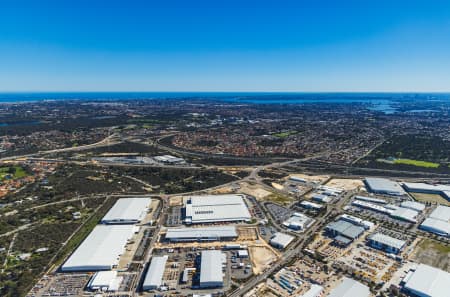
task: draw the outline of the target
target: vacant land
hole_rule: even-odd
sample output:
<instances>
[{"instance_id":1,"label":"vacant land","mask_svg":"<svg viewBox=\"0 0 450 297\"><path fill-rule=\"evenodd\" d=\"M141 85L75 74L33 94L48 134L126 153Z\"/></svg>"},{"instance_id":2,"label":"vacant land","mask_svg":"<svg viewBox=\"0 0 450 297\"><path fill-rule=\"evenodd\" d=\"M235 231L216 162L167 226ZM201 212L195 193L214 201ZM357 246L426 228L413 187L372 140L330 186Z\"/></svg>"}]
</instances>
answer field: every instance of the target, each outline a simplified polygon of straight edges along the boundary
<instances>
[{"instance_id":1,"label":"vacant land","mask_svg":"<svg viewBox=\"0 0 450 297\"><path fill-rule=\"evenodd\" d=\"M436 194L418 193L408 193L416 200L422 202L429 202L434 204L437 203L450 206L450 202L440 195Z\"/></svg>"},{"instance_id":2,"label":"vacant land","mask_svg":"<svg viewBox=\"0 0 450 297\"><path fill-rule=\"evenodd\" d=\"M266 201L268 201L276 203L282 205L288 205L293 202L293 199L288 196L277 194L273 193L263 199Z\"/></svg>"},{"instance_id":3,"label":"vacant land","mask_svg":"<svg viewBox=\"0 0 450 297\"><path fill-rule=\"evenodd\" d=\"M429 239L425 239L419 243L414 252L412 256L413 260L418 262L439 268L446 271L450 272L450 246Z\"/></svg>"}]
</instances>

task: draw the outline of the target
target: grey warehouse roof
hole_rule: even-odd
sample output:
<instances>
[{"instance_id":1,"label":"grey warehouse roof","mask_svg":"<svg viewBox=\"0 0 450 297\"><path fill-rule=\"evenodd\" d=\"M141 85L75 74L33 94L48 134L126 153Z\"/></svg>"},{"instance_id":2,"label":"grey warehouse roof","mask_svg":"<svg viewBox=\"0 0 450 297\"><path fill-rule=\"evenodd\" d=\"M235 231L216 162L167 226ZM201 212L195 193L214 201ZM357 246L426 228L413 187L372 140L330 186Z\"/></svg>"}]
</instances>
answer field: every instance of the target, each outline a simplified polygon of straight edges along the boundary
<instances>
[{"instance_id":1,"label":"grey warehouse roof","mask_svg":"<svg viewBox=\"0 0 450 297\"><path fill-rule=\"evenodd\" d=\"M191 228L169 228L166 233L166 239L173 240L184 240L210 238L230 238L238 236L235 226L220 226L218 227Z\"/></svg>"},{"instance_id":2,"label":"grey warehouse roof","mask_svg":"<svg viewBox=\"0 0 450 297\"><path fill-rule=\"evenodd\" d=\"M369 238L369 239L385 245L391 247L401 250L404 246L406 243L405 241L397 239L387 235L380 233L373 233Z\"/></svg>"},{"instance_id":3,"label":"grey warehouse roof","mask_svg":"<svg viewBox=\"0 0 450 297\"><path fill-rule=\"evenodd\" d=\"M408 290L414 293L419 296L446 297L450 296L449 295L450 273L424 264L420 264L407 281L404 286Z\"/></svg>"},{"instance_id":4,"label":"grey warehouse roof","mask_svg":"<svg viewBox=\"0 0 450 297\"><path fill-rule=\"evenodd\" d=\"M97 225L88 236L64 264L61 268L62 271L87 271L110 270L113 266L118 264L119 258L123 251L128 240L132 237L135 227L132 225Z\"/></svg>"},{"instance_id":5,"label":"grey warehouse roof","mask_svg":"<svg viewBox=\"0 0 450 297\"><path fill-rule=\"evenodd\" d=\"M223 282L222 264L224 259L224 255L221 251L217 250L208 250L206 251L202 251L201 254L200 280L200 284L209 283L218 283Z\"/></svg>"},{"instance_id":6,"label":"grey warehouse roof","mask_svg":"<svg viewBox=\"0 0 450 297\"><path fill-rule=\"evenodd\" d=\"M369 178L369 177L365 179L366 186L367 185L370 189L371 191L396 195L401 195L405 194L405 192L401 186L396 182L388 179L382 178Z\"/></svg>"},{"instance_id":7,"label":"grey warehouse roof","mask_svg":"<svg viewBox=\"0 0 450 297\"><path fill-rule=\"evenodd\" d=\"M327 225L327 229L331 230L349 238L354 239L358 237L363 233L365 229L361 226L357 226L347 221L342 220L338 220Z\"/></svg>"},{"instance_id":8,"label":"grey warehouse roof","mask_svg":"<svg viewBox=\"0 0 450 297\"><path fill-rule=\"evenodd\" d=\"M143 290L148 290L158 288L162 285L162 281L164 273L165 267L168 257L167 255L163 256L154 256L151 261L150 265L145 277L143 284Z\"/></svg>"},{"instance_id":9,"label":"grey warehouse roof","mask_svg":"<svg viewBox=\"0 0 450 297\"><path fill-rule=\"evenodd\" d=\"M151 198L123 198L119 199L103 218L102 223L110 224L119 223L134 223L138 222L144 218L151 202Z\"/></svg>"},{"instance_id":10,"label":"grey warehouse roof","mask_svg":"<svg viewBox=\"0 0 450 297\"><path fill-rule=\"evenodd\" d=\"M367 297L370 295L370 291L368 287L352 279L345 277L344 277L342 282L339 286L332 290L328 297Z\"/></svg>"}]
</instances>

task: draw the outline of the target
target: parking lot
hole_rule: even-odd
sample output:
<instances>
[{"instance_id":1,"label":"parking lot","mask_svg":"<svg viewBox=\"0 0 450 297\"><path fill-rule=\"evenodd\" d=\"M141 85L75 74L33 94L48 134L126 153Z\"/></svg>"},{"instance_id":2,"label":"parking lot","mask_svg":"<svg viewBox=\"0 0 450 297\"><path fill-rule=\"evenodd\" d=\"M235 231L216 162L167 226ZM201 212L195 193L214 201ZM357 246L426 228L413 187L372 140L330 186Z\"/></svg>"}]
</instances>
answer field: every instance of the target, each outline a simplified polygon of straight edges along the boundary
<instances>
[{"instance_id":1,"label":"parking lot","mask_svg":"<svg viewBox=\"0 0 450 297\"><path fill-rule=\"evenodd\" d=\"M279 224L286 220L291 216L292 212L290 209L283 207L273 203L266 203L265 205L267 209L270 213L273 219Z\"/></svg>"}]
</instances>

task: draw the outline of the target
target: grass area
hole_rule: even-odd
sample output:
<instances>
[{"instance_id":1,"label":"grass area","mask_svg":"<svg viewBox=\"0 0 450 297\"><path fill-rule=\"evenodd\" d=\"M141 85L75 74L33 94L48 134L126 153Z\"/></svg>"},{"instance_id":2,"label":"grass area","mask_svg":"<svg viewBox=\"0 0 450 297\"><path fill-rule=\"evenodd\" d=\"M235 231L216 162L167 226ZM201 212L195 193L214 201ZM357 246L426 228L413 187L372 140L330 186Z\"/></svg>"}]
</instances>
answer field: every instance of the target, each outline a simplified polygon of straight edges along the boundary
<instances>
[{"instance_id":1,"label":"grass area","mask_svg":"<svg viewBox=\"0 0 450 297\"><path fill-rule=\"evenodd\" d=\"M441 243L433 240L428 239L424 239L417 246L413 256L413 259L418 262L436 267L446 271L450 271L450 245Z\"/></svg>"},{"instance_id":2,"label":"grass area","mask_svg":"<svg viewBox=\"0 0 450 297\"><path fill-rule=\"evenodd\" d=\"M423 203L429 202L434 204L437 203L444 205L450 206L450 201L449 201L440 195L436 194L420 193L411 193L413 192L409 193L414 199L420 202L425 202Z\"/></svg>"},{"instance_id":3,"label":"grass area","mask_svg":"<svg viewBox=\"0 0 450 297\"><path fill-rule=\"evenodd\" d=\"M3 180L7 178L8 177L14 179L19 179L24 177L28 175L28 173L22 167L18 166L3 166L5 167L0 167L0 180Z\"/></svg>"},{"instance_id":4,"label":"grass area","mask_svg":"<svg viewBox=\"0 0 450 297\"><path fill-rule=\"evenodd\" d=\"M294 130L295 131L292 131L283 132L277 133L272 135L275 136L279 138L285 138L291 135L297 134L298 132Z\"/></svg>"},{"instance_id":5,"label":"grass area","mask_svg":"<svg viewBox=\"0 0 450 297\"><path fill-rule=\"evenodd\" d=\"M396 159L394 162L394 164L402 164L415 166L419 167L432 168L437 168L441 165L440 164L432 162L418 160L408 159Z\"/></svg>"},{"instance_id":6,"label":"grass area","mask_svg":"<svg viewBox=\"0 0 450 297\"><path fill-rule=\"evenodd\" d=\"M282 195L276 194L270 194L270 195L264 198L264 200L274 202L283 205L287 205L291 203L294 200L290 198L290 197Z\"/></svg>"}]
</instances>

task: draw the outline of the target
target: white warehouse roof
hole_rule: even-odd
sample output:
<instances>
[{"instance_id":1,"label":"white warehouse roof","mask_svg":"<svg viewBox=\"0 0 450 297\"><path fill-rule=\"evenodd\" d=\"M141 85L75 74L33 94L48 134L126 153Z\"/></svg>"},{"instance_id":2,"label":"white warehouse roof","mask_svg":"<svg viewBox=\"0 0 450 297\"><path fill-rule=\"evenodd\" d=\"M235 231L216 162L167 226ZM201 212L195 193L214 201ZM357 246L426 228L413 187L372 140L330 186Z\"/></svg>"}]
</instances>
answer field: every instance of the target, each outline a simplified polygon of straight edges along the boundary
<instances>
[{"instance_id":1,"label":"white warehouse roof","mask_svg":"<svg viewBox=\"0 0 450 297\"><path fill-rule=\"evenodd\" d=\"M212 240L214 239L217 240L223 238L236 238L238 235L235 226L219 226L217 227L191 228L169 228L166 233L165 238L172 241Z\"/></svg>"},{"instance_id":2,"label":"white warehouse roof","mask_svg":"<svg viewBox=\"0 0 450 297\"><path fill-rule=\"evenodd\" d=\"M110 270L114 266L118 264L119 258L123 251L128 241L133 235L135 227L132 225L97 225L89 235L62 266L61 271L89 271Z\"/></svg>"},{"instance_id":3,"label":"white warehouse roof","mask_svg":"<svg viewBox=\"0 0 450 297\"><path fill-rule=\"evenodd\" d=\"M370 291L368 287L352 279L345 277L344 277L342 282L339 286L332 290L328 297L367 297L370 295Z\"/></svg>"},{"instance_id":4,"label":"white warehouse roof","mask_svg":"<svg viewBox=\"0 0 450 297\"><path fill-rule=\"evenodd\" d=\"M110 291L117 291L119 288L120 284L122 280L122 277L117 277L117 271L112 270L110 271L100 271L96 272L89 282L87 287L91 290Z\"/></svg>"},{"instance_id":5,"label":"white warehouse roof","mask_svg":"<svg viewBox=\"0 0 450 297\"><path fill-rule=\"evenodd\" d=\"M444 236L450 237L450 207L444 206L439 205L429 216L420 226L421 229Z\"/></svg>"},{"instance_id":6,"label":"white warehouse roof","mask_svg":"<svg viewBox=\"0 0 450 297\"><path fill-rule=\"evenodd\" d=\"M420 228L426 231L430 232L435 233L442 236L450 237L450 223L448 222L432 218L427 218L420 226Z\"/></svg>"},{"instance_id":7,"label":"white warehouse roof","mask_svg":"<svg viewBox=\"0 0 450 297\"><path fill-rule=\"evenodd\" d=\"M224 262L226 262L225 254L218 250L207 250L201 252L200 282L200 287L219 286L223 286L223 279L222 266Z\"/></svg>"},{"instance_id":8,"label":"white warehouse roof","mask_svg":"<svg viewBox=\"0 0 450 297\"><path fill-rule=\"evenodd\" d=\"M144 290L149 290L156 289L162 286L163 285L162 281L165 269L165 267L168 257L167 255L163 256L154 256L152 259L144 280L142 288Z\"/></svg>"},{"instance_id":9,"label":"white warehouse roof","mask_svg":"<svg viewBox=\"0 0 450 297\"><path fill-rule=\"evenodd\" d=\"M441 205L438 205L429 216L431 218L449 222L450 220L450 207Z\"/></svg>"},{"instance_id":10,"label":"white warehouse roof","mask_svg":"<svg viewBox=\"0 0 450 297\"><path fill-rule=\"evenodd\" d=\"M413 201L404 201L399 205L402 207L411 209L416 211L421 212L425 209L425 205L421 203Z\"/></svg>"},{"instance_id":11,"label":"white warehouse roof","mask_svg":"<svg viewBox=\"0 0 450 297\"><path fill-rule=\"evenodd\" d=\"M399 250L400 250L405 246L406 242L402 240L393 237L380 233L375 233L368 237L371 240L387 246L395 248Z\"/></svg>"},{"instance_id":12,"label":"white warehouse roof","mask_svg":"<svg viewBox=\"0 0 450 297\"><path fill-rule=\"evenodd\" d=\"M186 223L207 223L212 222L235 221L246 221L252 219L245 203L242 195L231 195L216 195L194 196L189 197L185 204L186 212Z\"/></svg>"},{"instance_id":13,"label":"white warehouse roof","mask_svg":"<svg viewBox=\"0 0 450 297\"><path fill-rule=\"evenodd\" d=\"M119 199L103 218L101 223L110 224L132 224L140 222L145 216L148 210L148 208L151 202L151 198L123 198Z\"/></svg>"},{"instance_id":14,"label":"white warehouse roof","mask_svg":"<svg viewBox=\"0 0 450 297\"><path fill-rule=\"evenodd\" d=\"M419 264L417 268L405 283L404 287L411 292L419 296L444 297L448 297L449 295L450 273L424 264Z\"/></svg>"},{"instance_id":15,"label":"white warehouse roof","mask_svg":"<svg viewBox=\"0 0 450 297\"><path fill-rule=\"evenodd\" d=\"M274 234L274 235L270 240L270 244L276 247L283 248L287 247L293 240L295 238L292 236L284 233L278 232Z\"/></svg>"}]
</instances>

